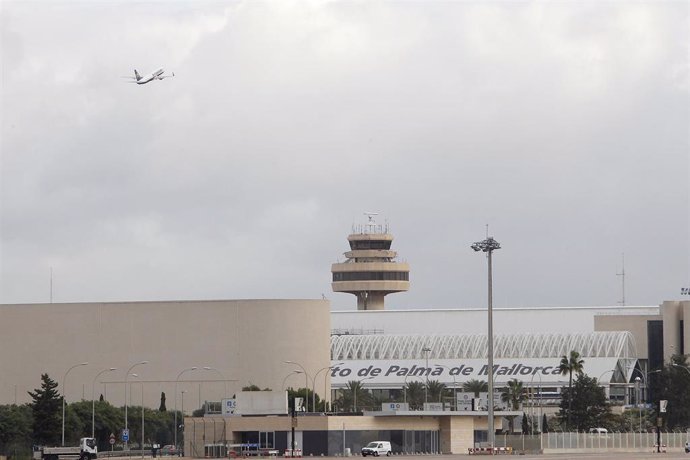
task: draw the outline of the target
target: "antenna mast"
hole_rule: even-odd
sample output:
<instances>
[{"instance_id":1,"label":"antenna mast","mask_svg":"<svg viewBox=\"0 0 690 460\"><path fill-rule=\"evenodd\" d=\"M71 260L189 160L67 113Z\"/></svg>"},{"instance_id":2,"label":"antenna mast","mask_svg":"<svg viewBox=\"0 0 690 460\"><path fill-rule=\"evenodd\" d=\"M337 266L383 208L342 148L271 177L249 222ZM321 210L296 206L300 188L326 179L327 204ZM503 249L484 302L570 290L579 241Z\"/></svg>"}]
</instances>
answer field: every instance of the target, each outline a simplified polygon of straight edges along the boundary
<instances>
[{"instance_id":1,"label":"antenna mast","mask_svg":"<svg viewBox=\"0 0 690 460\"><path fill-rule=\"evenodd\" d=\"M616 273L617 276L621 276L622 288L622 299L618 303L622 305L623 306L625 306L625 278L624 257L624 253L622 253L622 268L621 273Z\"/></svg>"}]
</instances>

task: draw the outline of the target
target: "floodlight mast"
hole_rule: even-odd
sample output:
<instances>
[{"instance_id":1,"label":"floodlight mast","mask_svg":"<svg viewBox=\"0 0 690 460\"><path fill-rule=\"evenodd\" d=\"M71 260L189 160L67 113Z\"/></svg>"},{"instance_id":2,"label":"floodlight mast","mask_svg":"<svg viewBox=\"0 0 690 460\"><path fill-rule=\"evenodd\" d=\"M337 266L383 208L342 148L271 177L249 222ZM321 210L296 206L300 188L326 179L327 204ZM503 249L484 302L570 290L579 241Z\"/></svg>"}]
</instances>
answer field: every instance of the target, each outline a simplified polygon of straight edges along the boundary
<instances>
[{"instance_id":1,"label":"floodlight mast","mask_svg":"<svg viewBox=\"0 0 690 460\"><path fill-rule=\"evenodd\" d=\"M494 401L493 386L493 343L492 298L492 252L501 248L500 244L492 237L487 236L485 240L472 244L471 248L477 252L481 251L487 253L488 263L488 344L488 399L487 403L488 415L488 443L492 449L495 445L494 413L493 406Z\"/></svg>"}]
</instances>

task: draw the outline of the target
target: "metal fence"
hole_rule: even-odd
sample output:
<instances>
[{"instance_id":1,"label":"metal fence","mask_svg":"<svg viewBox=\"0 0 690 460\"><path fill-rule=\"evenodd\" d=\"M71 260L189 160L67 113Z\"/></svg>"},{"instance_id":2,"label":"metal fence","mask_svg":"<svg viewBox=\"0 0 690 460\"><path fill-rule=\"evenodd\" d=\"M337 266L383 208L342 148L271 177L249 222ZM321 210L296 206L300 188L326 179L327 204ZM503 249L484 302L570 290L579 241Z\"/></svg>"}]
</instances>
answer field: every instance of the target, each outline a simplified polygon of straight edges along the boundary
<instances>
[{"instance_id":1,"label":"metal fence","mask_svg":"<svg viewBox=\"0 0 690 460\"><path fill-rule=\"evenodd\" d=\"M513 451L535 453L549 451L586 450L597 451L656 451L657 434L653 432L614 432L603 434L568 432L557 432L537 435L497 435L495 441L496 447L512 447ZM661 432L661 448L672 450L682 450L686 442L690 441L690 433L682 432Z\"/></svg>"}]
</instances>

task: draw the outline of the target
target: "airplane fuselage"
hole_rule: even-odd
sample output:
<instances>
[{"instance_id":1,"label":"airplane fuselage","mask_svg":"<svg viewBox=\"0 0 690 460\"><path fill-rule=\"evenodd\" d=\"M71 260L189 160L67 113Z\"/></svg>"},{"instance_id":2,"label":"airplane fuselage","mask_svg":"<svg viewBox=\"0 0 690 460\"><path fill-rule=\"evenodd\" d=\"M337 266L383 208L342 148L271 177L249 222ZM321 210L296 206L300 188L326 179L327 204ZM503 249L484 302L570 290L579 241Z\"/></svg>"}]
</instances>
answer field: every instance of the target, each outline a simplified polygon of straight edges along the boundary
<instances>
[{"instance_id":1,"label":"airplane fuselage","mask_svg":"<svg viewBox=\"0 0 690 460\"><path fill-rule=\"evenodd\" d=\"M135 82L138 84L145 84L152 81L157 79L162 80L161 76L164 72L165 71L161 68L160 68L155 71L147 75L143 76Z\"/></svg>"}]
</instances>

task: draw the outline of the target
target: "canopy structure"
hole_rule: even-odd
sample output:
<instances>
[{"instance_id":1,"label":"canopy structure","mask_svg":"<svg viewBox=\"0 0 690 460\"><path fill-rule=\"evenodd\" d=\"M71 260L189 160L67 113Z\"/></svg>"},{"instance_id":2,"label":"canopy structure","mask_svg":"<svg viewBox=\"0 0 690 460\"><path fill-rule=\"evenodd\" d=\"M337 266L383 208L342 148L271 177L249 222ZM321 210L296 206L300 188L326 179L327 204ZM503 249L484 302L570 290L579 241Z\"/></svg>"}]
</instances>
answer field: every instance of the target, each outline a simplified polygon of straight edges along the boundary
<instances>
[{"instance_id":1,"label":"canopy structure","mask_svg":"<svg viewBox=\"0 0 690 460\"><path fill-rule=\"evenodd\" d=\"M394 335L374 334L370 335L335 335L331 337L331 359L334 364L341 363L332 374L332 384L336 388L346 385L351 380L367 379L367 385L382 387L401 387L410 379L421 376L447 383L455 383L473 379L486 379L487 336L478 334L452 335ZM501 383L516 377L528 383L537 381L559 385L569 378L558 373L558 366L563 356L569 356L571 351L577 351L584 362L584 372L604 382L628 382L638 359L633 335L626 331L608 331L606 332L523 334L497 335L494 339L495 380Z\"/></svg>"}]
</instances>

